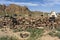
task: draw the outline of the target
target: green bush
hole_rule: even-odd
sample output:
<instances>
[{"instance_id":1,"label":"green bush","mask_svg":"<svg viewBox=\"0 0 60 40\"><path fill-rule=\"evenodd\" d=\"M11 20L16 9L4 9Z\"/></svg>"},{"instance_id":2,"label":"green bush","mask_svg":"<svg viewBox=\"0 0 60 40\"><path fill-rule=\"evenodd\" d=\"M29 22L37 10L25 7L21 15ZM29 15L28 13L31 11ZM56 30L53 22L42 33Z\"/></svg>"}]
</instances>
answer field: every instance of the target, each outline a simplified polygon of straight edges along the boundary
<instances>
[{"instance_id":1,"label":"green bush","mask_svg":"<svg viewBox=\"0 0 60 40\"><path fill-rule=\"evenodd\" d=\"M21 28L17 29L13 29L13 32L20 32L24 30Z\"/></svg>"},{"instance_id":2,"label":"green bush","mask_svg":"<svg viewBox=\"0 0 60 40\"><path fill-rule=\"evenodd\" d=\"M44 32L43 29L31 28L25 28L27 29L23 31L31 32L30 33L30 38L27 40L34 40L43 35L41 34ZM21 28L17 29L14 29L14 32L20 32L24 30Z\"/></svg>"},{"instance_id":3,"label":"green bush","mask_svg":"<svg viewBox=\"0 0 60 40\"><path fill-rule=\"evenodd\" d=\"M60 28L56 28L57 31L60 31Z\"/></svg>"},{"instance_id":4,"label":"green bush","mask_svg":"<svg viewBox=\"0 0 60 40\"><path fill-rule=\"evenodd\" d=\"M54 35L60 38L60 33L57 33Z\"/></svg>"},{"instance_id":5,"label":"green bush","mask_svg":"<svg viewBox=\"0 0 60 40\"><path fill-rule=\"evenodd\" d=\"M2 36L4 37L0 37L0 40L16 40L18 39L14 37Z\"/></svg>"},{"instance_id":6,"label":"green bush","mask_svg":"<svg viewBox=\"0 0 60 40\"><path fill-rule=\"evenodd\" d=\"M30 38L29 40L35 40L39 37L41 37L44 31L42 30L44 29L38 29L34 28L25 29L27 30L27 31L31 33Z\"/></svg>"},{"instance_id":7,"label":"green bush","mask_svg":"<svg viewBox=\"0 0 60 40\"><path fill-rule=\"evenodd\" d=\"M57 32L57 33L53 31L51 32L48 33L48 34L53 37L53 36L56 37L60 38L60 32Z\"/></svg>"},{"instance_id":8,"label":"green bush","mask_svg":"<svg viewBox=\"0 0 60 40\"><path fill-rule=\"evenodd\" d=\"M51 36L54 36L54 33L52 32L47 33Z\"/></svg>"}]
</instances>

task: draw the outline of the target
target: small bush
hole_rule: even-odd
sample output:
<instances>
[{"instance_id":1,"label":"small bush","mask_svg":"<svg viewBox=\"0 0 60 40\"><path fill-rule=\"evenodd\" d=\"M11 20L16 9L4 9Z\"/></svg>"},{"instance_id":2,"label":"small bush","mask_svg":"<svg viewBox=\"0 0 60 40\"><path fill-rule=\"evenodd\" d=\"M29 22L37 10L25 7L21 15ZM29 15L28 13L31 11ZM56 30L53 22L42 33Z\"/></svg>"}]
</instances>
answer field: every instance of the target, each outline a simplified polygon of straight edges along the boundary
<instances>
[{"instance_id":1,"label":"small bush","mask_svg":"<svg viewBox=\"0 0 60 40\"><path fill-rule=\"evenodd\" d=\"M49 35L53 37L53 36L56 37L60 38L60 32L57 32L57 33L53 31L47 34L49 34Z\"/></svg>"},{"instance_id":2,"label":"small bush","mask_svg":"<svg viewBox=\"0 0 60 40\"><path fill-rule=\"evenodd\" d=\"M56 28L57 31L60 31L60 28Z\"/></svg>"},{"instance_id":3,"label":"small bush","mask_svg":"<svg viewBox=\"0 0 60 40\"><path fill-rule=\"evenodd\" d=\"M54 35L60 38L60 33L57 33Z\"/></svg>"},{"instance_id":4,"label":"small bush","mask_svg":"<svg viewBox=\"0 0 60 40\"><path fill-rule=\"evenodd\" d=\"M52 32L48 33L50 36L54 36L54 34L55 33Z\"/></svg>"},{"instance_id":5,"label":"small bush","mask_svg":"<svg viewBox=\"0 0 60 40\"><path fill-rule=\"evenodd\" d=\"M4 37L0 37L0 40L16 40L18 39L14 37L2 36Z\"/></svg>"},{"instance_id":6,"label":"small bush","mask_svg":"<svg viewBox=\"0 0 60 40\"><path fill-rule=\"evenodd\" d=\"M24 30L21 28L17 29L13 29L13 32L20 32Z\"/></svg>"},{"instance_id":7,"label":"small bush","mask_svg":"<svg viewBox=\"0 0 60 40\"><path fill-rule=\"evenodd\" d=\"M31 33L30 37L31 38L27 40L35 40L39 37L41 37L44 31L42 30L44 29L38 29L34 28L30 28L26 30Z\"/></svg>"}]
</instances>

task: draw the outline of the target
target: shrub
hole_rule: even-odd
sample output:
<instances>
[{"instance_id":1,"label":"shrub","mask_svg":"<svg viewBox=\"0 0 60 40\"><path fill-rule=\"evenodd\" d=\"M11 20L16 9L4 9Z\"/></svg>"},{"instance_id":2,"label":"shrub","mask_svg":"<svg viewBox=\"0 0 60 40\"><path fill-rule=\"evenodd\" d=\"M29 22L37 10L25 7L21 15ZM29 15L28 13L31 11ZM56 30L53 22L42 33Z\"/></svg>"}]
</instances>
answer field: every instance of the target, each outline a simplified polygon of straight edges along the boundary
<instances>
[{"instance_id":1,"label":"shrub","mask_svg":"<svg viewBox=\"0 0 60 40\"><path fill-rule=\"evenodd\" d=\"M57 33L54 35L60 38L60 33Z\"/></svg>"},{"instance_id":2,"label":"shrub","mask_svg":"<svg viewBox=\"0 0 60 40\"><path fill-rule=\"evenodd\" d=\"M44 32L43 29L38 29L34 28L30 28L26 30L31 33L30 37L31 38L27 40L35 40L39 37L41 37L43 32Z\"/></svg>"},{"instance_id":3,"label":"shrub","mask_svg":"<svg viewBox=\"0 0 60 40\"><path fill-rule=\"evenodd\" d=\"M60 28L56 28L57 31L60 31Z\"/></svg>"},{"instance_id":4,"label":"shrub","mask_svg":"<svg viewBox=\"0 0 60 40\"><path fill-rule=\"evenodd\" d=\"M54 36L54 33L52 32L47 33L51 36Z\"/></svg>"},{"instance_id":5,"label":"shrub","mask_svg":"<svg viewBox=\"0 0 60 40\"><path fill-rule=\"evenodd\" d=\"M18 39L14 37L2 36L4 37L0 37L0 40L16 40Z\"/></svg>"}]
</instances>

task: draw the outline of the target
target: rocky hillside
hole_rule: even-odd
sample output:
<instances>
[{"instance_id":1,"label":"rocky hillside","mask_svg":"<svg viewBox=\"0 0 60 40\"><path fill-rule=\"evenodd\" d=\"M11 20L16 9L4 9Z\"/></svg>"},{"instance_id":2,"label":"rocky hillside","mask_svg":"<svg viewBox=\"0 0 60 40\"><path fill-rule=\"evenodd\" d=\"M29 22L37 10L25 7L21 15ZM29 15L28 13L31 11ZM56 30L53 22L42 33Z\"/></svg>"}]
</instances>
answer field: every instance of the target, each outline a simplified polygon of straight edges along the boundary
<instances>
[{"instance_id":1,"label":"rocky hillside","mask_svg":"<svg viewBox=\"0 0 60 40\"><path fill-rule=\"evenodd\" d=\"M31 13L29 9L27 7L23 6L19 6L14 4L11 4L7 6L5 5L0 5L0 14L4 14L2 13L6 14L4 13L13 14L27 14Z\"/></svg>"},{"instance_id":2,"label":"rocky hillside","mask_svg":"<svg viewBox=\"0 0 60 40\"><path fill-rule=\"evenodd\" d=\"M6 14L6 13L10 15L14 14L23 15L21 16L30 15L30 14L35 17L36 16L41 16L39 15L43 14L43 12L37 11L31 11L25 6L21 6L13 4L11 4L7 6L5 5L0 5L0 15L5 14Z\"/></svg>"}]
</instances>

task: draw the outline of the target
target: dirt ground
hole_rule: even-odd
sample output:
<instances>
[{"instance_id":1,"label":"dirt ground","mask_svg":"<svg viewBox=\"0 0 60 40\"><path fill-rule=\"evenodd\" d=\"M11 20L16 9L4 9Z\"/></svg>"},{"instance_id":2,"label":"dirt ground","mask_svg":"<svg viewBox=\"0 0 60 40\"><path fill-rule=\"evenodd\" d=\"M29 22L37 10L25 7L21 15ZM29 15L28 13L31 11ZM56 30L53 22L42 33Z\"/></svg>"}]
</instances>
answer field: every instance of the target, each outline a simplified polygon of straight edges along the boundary
<instances>
[{"instance_id":1,"label":"dirt ground","mask_svg":"<svg viewBox=\"0 0 60 40\"><path fill-rule=\"evenodd\" d=\"M37 39L38 40L60 40L58 37L53 37L47 34L51 31L46 31L45 29L45 32L42 37Z\"/></svg>"},{"instance_id":2,"label":"dirt ground","mask_svg":"<svg viewBox=\"0 0 60 40\"><path fill-rule=\"evenodd\" d=\"M39 40L60 40L58 37L52 37L49 35L44 35L46 36L41 36L43 37L36 39Z\"/></svg>"},{"instance_id":3,"label":"dirt ground","mask_svg":"<svg viewBox=\"0 0 60 40\"><path fill-rule=\"evenodd\" d=\"M4 29L0 29L0 33L0 37L8 35L9 36L13 36L11 35L18 37L19 40L25 40L23 39L22 39L19 37L20 36L15 33L13 33L13 31L8 28L7 29L6 31L1 31L2 30L6 30ZM39 40L60 40L58 37L52 37L46 33L48 33L48 31L46 31L41 38L36 39Z\"/></svg>"}]
</instances>

